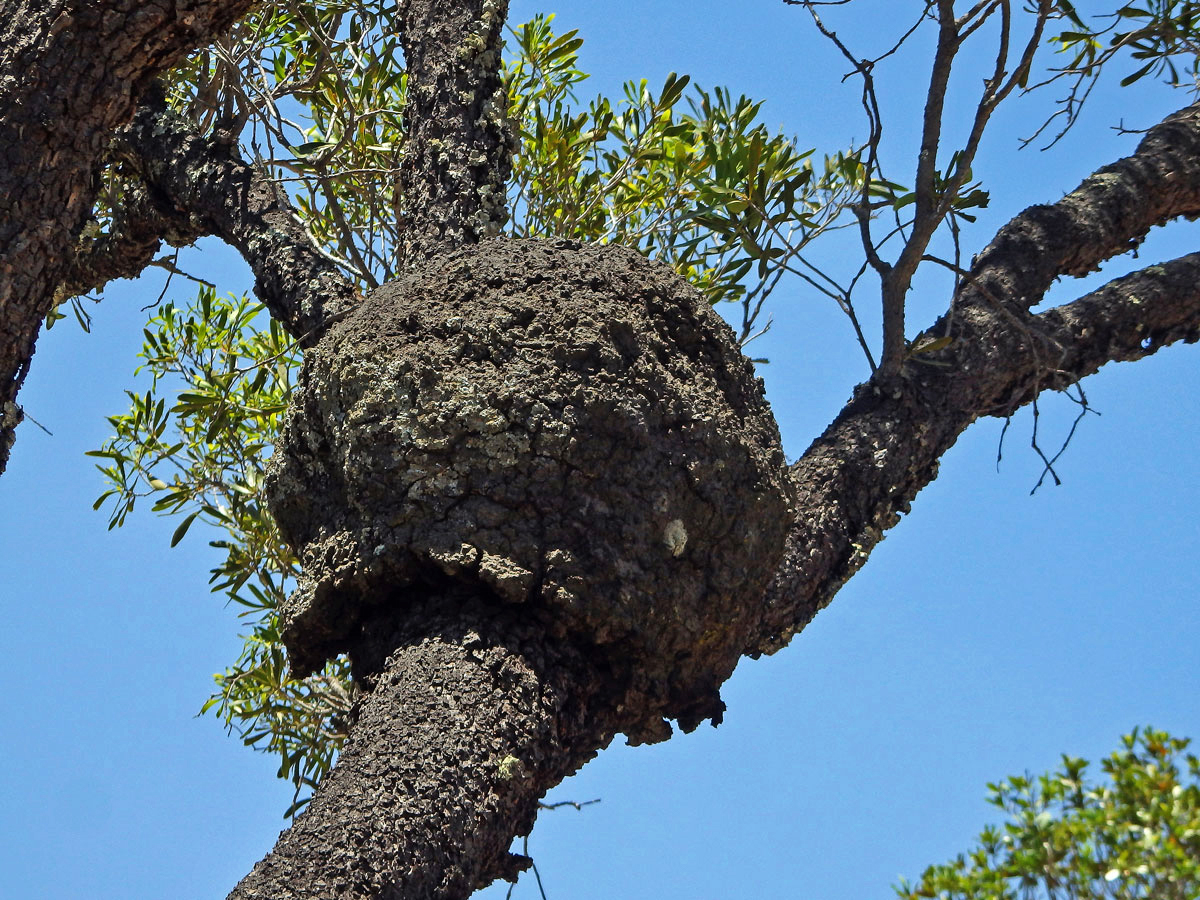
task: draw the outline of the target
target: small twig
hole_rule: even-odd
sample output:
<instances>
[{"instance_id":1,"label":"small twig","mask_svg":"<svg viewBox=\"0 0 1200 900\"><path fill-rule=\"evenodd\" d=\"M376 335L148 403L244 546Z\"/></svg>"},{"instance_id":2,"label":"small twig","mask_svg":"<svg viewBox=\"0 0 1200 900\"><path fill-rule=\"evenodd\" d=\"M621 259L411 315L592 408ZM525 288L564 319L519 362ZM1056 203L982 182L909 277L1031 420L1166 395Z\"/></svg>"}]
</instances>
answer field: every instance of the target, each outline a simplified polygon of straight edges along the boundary
<instances>
[{"instance_id":1,"label":"small twig","mask_svg":"<svg viewBox=\"0 0 1200 900\"><path fill-rule=\"evenodd\" d=\"M1053 461L1047 457L1038 444L1038 435L1040 415L1037 396L1032 400L1033 427L1031 437L1031 447L1044 462L1044 470L1030 493L1031 497L1041 486L1047 474L1051 476L1056 486L1060 486L1062 482L1053 467Z\"/></svg>"},{"instance_id":2,"label":"small twig","mask_svg":"<svg viewBox=\"0 0 1200 900\"><path fill-rule=\"evenodd\" d=\"M549 804L538 801L539 810L553 810L565 807L570 807L581 811L584 807L600 803L600 797L584 802L566 800ZM529 836L524 836L521 854L530 860L530 868L535 877L542 900L547 900L545 889L537 866L529 852ZM509 887L506 893L506 900L510 900L517 883L513 882Z\"/></svg>"},{"instance_id":3,"label":"small twig","mask_svg":"<svg viewBox=\"0 0 1200 900\"><path fill-rule=\"evenodd\" d=\"M162 302L171 284L173 277L177 275L214 290L217 285L178 268L177 264L180 251L176 249L170 259L164 256L152 261L148 266L163 268L168 274L161 291L155 301L141 308L141 311L145 312L155 308Z\"/></svg>"},{"instance_id":4,"label":"small twig","mask_svg":"<svg viewBox=\"0 0 1200 900\"><path fill-rule=\"evenodd\" d=\"M998 443L997 449L996 466L997 473L999 473L1001 463L1004 440L1011 424L1012 416L1005 416L1005 420Z\"/></svg>"},{"instance_id":5,"label":"small twig","mask_svg":"<svg viewBox=\"0 0 1200 900\"><path fill-rule=\"evenodd\" d=\"M522 855L530 860L530 868L534 874L542 900L547 900L547 898L538 868L529 853L529 839L526 835L523 840L522 851ZM512 895L517 883L515 881L510 884L506 894L506 900L511 900Z\"/></svg>"},{"instance_id":6,"label":"small twig","mask_svg":"<svg viewBox=\"0 0 1200 900\"><path fill-rule=\"evenodd\" d=\"M542 900L547 900L547 897L542 880L540 876L540 871L530 856L531 862L531 868L535 878ZM523 843L523 852L528 858L528 836L526 836Z\"/></svg>"},{"instance_id":7,"label":"small twig","mask_svg":"<svg viewBox=\"0 0 1200 900\"><path fill-rule=\"evenodd\" d=\"M1052 477L1056 486L1062 483L1053 466L1064 453L1072 440L1080 422L1090 412L1095 412L1090 406L1081 386L1076 384L1080 394L1079 398L1074 398L1067 389L1061 392L1080 406L1080 410L1073 422L1066 437L1058 451L1052 458L1048 459L1037 444L1037 426L1039 413L1036 398L1033 403L1034 423L1034 430L1032 446L1045 463L1045 467L1037 483L1030 493L1031 497L1039 489L1048 474Z\"/></svg>"},{"instance_id":8,"label":"small twig","mask_svg":"<svg viewBox=\"0 0 1200 900\"><path fill-rule=\"evenodd\" d=\"M596 804L602 801L599 797L591 800L582 802L574 801L561 801L550 804L539 802L538 805L539 809L552 810L568 806L580 811L584 807Z\"/></svg>"},{"instance_id":9,"label":"small twig","mask_svg":"<svg viewBox=\"0 0 1200 900\"><path fill-rule=\"evenodd\" d=\"M358 307L349 307L339 312L331 315L320 325L301 335L290 342L276 354L243 367L236 368L231 372L235 375L243 375L276 361L302 345L304 341L319 331L327 329L345 317Z\"/></svg>"},{"instance_id":10,"label":"small twig","mask_svg":"<svg viewBox=\"0 0 1200 900\"><path fill-rule=\"evenodd\" d=\"M52 432L30 414L29 414L27 410L22 409L21 411L24 419L26 419L34 424L49 436L53 436L53 432Z\"/></svg>"}]
</instances>

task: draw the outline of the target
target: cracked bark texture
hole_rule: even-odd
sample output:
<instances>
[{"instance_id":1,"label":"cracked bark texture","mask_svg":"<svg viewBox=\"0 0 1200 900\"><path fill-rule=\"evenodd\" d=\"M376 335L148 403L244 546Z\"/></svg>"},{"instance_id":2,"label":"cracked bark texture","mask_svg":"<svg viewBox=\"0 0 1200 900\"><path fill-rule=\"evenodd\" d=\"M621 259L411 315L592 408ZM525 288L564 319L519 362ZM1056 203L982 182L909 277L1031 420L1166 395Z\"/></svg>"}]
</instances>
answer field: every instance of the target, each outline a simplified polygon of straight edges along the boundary
<instances>
[{"instance_id":1,"label":"cracked bark texture","mask_svg":"<svg viewBox=\"0 0 1200 900\"><path fill-rule=\"evenodd\" d=\"M31 359L40 324L54 304L56 292L73 271L74 246L92 208L95 194L94 177L112 132L131 118L138 97L151 80L191 49L213 40L250 7L251 0L60 0L56 2L0 1L0 327L0 474L6 466L17 426L23 416L15 400Z\"/></svg>"},{"instance_id":2,"label":"cracked bark texture","mask_svg":"<svg viewBox=\"0 0 1200 900\"><path fill-rule=\"evenodd\" d=\"M506 194L513 140L507 121L507 97L500 72L502 33L507 13L508 0L403 0L398 5L402 42L409 73L404 121L407 134L397 185L398 218L404 225L403 256L411 266L435 253L497 235L507 219Z\"/></svg>"},{"instance_id":3,"label":"cracked bark texture","mask_svg":"<svg viewBox=\"0 0 1200 900\"><path fill-rule=\"evenodd\" d=\"M450 588L393 604L399 615L379 620L354 648L355 676L369 690L356 708L352 734L337 764L307 810L265 859L229 894L230 900L280 900L284 898L372 898L465 897L498 878L513 879L530 861L507 852L513 833L530 831L543 792L594 756L609 741L612 720L590 703L604 688L603 672L567 646L547 646L541 628L512 609L479 603L474 591Z\"/></svg>"},{"instance_id":4,"label":"cracked bark texture","mask_svg":"<svg viewBox=\"0 0 1200 900\"><path fill-rule=\"evenodd\" d=\"M782 549L790 500L778 430L752 366L740 352L733 332L696 290L670 270L625 247L499 238L443 255L394 284L384 285L307 355L268 472L266 494L282 534L303 561L299 585L279 611L293 671L305 675L342 650L397 598L449 580L469 584L543 623L548 641L579 640L626 672L624 731L643 739L669 735L662 718L678 718L687 731L724 709L716 692L741 656L741 636L756 625L757 603Z\"/></svg>"},{"instance_id":5,"label":"cracked bark texture","mask_svg":"<svg viewBox=\"0 0 1200 900\"><path fill-rule=\"evenodd\" d=\"M373 626L344 636L365 691L347 749L309 809L233 893L234 898L461 898L491 878L512 876L524 862L506 855L512 836L529 830L538 797L601 748L622 725L628 675L586 640L554 638L552 626L499 596L498 585L455 586L448 578L383 601ZM1173 342L1200 338L1200 254L1148 266L1054 310L1031 313L1055 278L1085 272L1136 244L1155 225L1200 214L1200 113L1188 107L1149 132L1133 155L1101 170L1058 203L1032 207L1004 228L978 256L948 314L928 331L955 341L932 357L945 369L909 359L897 375L862 385L831 426L789 471L796 491L785 555L764 595L748 591L742 602L753 609L729 640L750 655L774 651L808 623L862 563L937 470L938 459L976 417L1009 413L1045 389L1066 386L1109 362L1137 359ZM56 291L75 271L74 244L91 204L91 177L112 131L129 119L144 85L188 47L213 37L248 6L248 2L0 1L0 335L0 469L5 463L19 413L14 401L40 323ZM414 265L456 244L476 242L503 221L495 193L473 190L503 183L506 138L494 105L498 86L491 52L504 4L413 1L399 6L414 85L404 187ZM188 199L189 183L171 188L169 165L159 180L169 203L154 208L168 220L204 198Z\"/></svg>"},{"instance_id":6,"label":"cracked bark texture","mask_svg":"<svg viewBox=\"0 0 1200 900\"><path fill-rule=\"evenodd\" d=\"M262 171L240 158L234 140L200 134L187 119L169 109L157 84L149 90L131 125L118 136L115 149L120 158L138 173L168 215L188 221L197 232L218 236L238 250L255 275L254 291L275 319L304 347L315 345L329 323L349 312L361 299L347 277L311 242L284 190Z\"/></svg>"}]
</instances>

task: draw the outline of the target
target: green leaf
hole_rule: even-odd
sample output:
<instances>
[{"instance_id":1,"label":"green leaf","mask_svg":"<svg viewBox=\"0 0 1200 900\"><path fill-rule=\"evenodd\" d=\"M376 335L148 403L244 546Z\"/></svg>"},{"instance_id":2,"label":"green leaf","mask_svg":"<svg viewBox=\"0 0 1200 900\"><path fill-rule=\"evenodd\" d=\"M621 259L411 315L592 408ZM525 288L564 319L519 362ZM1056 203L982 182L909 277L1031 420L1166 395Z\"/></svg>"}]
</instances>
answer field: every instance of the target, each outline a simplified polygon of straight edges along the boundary
<instances>
[{"instance_id":1,"label":"green leaf","mask_svg":"<svg viewBox=\"0 0 1200 900\"><path fill-rule=\"evenodd\" d=\"M953 336L943 336L930 339L922 343L918 343L910 352L915 355L919 354L937 352L953 344L954 340Z\"/></svg>"},{"instance_id":2,"label":"green leaf","mask_svg":"<svg viewBox=\"0 0 1200 900\"><path fill-rule=\"evenodd\" d=\"M172 548L178 545L186 534L192 524L199 514L199 512L193 512L186 517L175 530L171 538L170 545Z\"/></svg>"},{"instance_id":3,"label":"green leaf","mask_svg":"<svg viewBox=\"0 0 1200 900\"><path fill-rule=\"evenodd\" d=\"M337 142L333 141L312 141L293 146L289 148L297 158L308 158L319 156L327 150L337 147Z\"/></svg>"},{"instance_id":4,"label":"green leaf","mask_svg":"<svg viewBox=\"0 0 1200 900\"><path fill-rule=\"evenodd\" d=\"M673 72L668 75L659 99L657 107L661 109L670 109L677 103L686 87L690 82L690 76L686 75L680 76Z\"/></svg>"},{"instance_id":5,"label":"green leaf","mask_svg":"<svg viewBox=\"0 0 1200 900\"><path fill-rule=\"evenodd\" d=\"M1083 22L1075 10L1073 4L1070 0L1058 0L1057 4L1059 8L1076 26L1081 28L1085 27Z\"/></svg>"}]
</instances>

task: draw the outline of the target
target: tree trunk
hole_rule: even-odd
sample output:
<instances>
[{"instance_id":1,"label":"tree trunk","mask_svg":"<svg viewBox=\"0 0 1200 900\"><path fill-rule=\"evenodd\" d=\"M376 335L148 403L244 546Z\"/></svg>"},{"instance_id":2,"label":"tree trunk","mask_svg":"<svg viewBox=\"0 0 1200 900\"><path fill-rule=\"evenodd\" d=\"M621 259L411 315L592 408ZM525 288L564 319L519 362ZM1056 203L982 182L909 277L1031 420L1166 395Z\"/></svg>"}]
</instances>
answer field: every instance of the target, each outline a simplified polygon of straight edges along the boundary
<instances>
[{"instance_id":1,"label":"tree trunk","mask_svg":"<svg viewBox=\"0 0 1200 900\"><path fill-rule=\"evenodd\" d=\"M450 249L498 234L507 219L506 196L512 138L507 121L507 97L500 74L500 58L508 0L407 0L398 4L402 39L409 72L408 93L404 116L407 134L398 183L398 218L405 225L404 257L411 266L437 251Z\"/></svg>"},{"instance_id":2,"label":"tree trunk","mask_svg":"<svg viewBox=\"0 0 1200 900\"><path fill-rule=\"evenodd\" d=\"M212 41L249 8L252 0L153 0L133 4L116 0L59 0L50 3L27 0L0 1L0 165L0 473L4 472L22 413L16 402L43 318L62 298L59 289L71 271L76 242L95 201L95 178L112 132L131 117L138 97L155 76L179 60L187 51Z\"/></svg>"},{"instance_id":3,"label":"tree trunk","mask_svg":"<svg viewBox=\"0 0 1200 900\"><path fill-rule=\"evenodd\" d=\"M1009 414L1047 388L1065 388L1109 361L1137 359L1175 341L1200 339L1200 254L1147 267L1057 309L1031 314L1056 277L1084 273L1135 245L1152 226L1200 214L1200 109L1191 106L1150 131L1133 156L1102 169L1061 201L1022 213L980 254L947 313L929 332L953 341L929 356L905 358L896 373L861 386L837 419L790 470L797 489L787 553L765 598L752 592L740 600L757 611L739 638L739 650L752 656L779 648L829 601L937 471L938 459L978 416ZM351 644L352 660L365 691L343 756L303 816L231 895L235 898L460 898L497 877L513 877L526 862L507 853L512 836L528 832L542 794L605 746L626 719L627 678L577 635L566 641L513 605L492 602L483 590L443 586L394 604L404 615L377 615ZM76 242L94 200L93 179L114 130L128 122L148 82L190 48L212 39L247 9L250 0L159 0L130 4L109 0L0 0L0 236L0 472L5 466L21 412L15 401L41 321L76 275ZM410 68L409 136L400 181L410 262L493 233L502 222L508 146L496 52L506 4L492 0L409 0L398 7ZM141 169L180 214L194 214L243 250L292 333L308 334L354 301L333 277L328 282L338 301L325 310L293 295L301 289L265 269L305 243L278 230L288 217L231 155L176 134L187 153L140 142L140 155L172 154ZM247 204L222 202L184 176L194 149L197 170L215 159ZM158 120L148 113L142 137L152 137Z\"/></svg>"},{"instance_id":4,"label":"tree trunk","mask_svg":"<svg viewBox=\"0 0 1200 900\"><path fill-rule=\"evenodd\" d=\"M530 861L507 852L514 834L529 834L543 793L580 767L611 740L610 717L593 705L605 683L580 654L547 639L537 626L509 609L489 609L465 592L438 592L391 622L377 619L354 652L355 677L368 691L355 710L351 735L336 765L301 818L229 896L231 900L284 900L288 898L380 898L464 898L498 878L513 879Z\"/></svg>"}]
</instances>

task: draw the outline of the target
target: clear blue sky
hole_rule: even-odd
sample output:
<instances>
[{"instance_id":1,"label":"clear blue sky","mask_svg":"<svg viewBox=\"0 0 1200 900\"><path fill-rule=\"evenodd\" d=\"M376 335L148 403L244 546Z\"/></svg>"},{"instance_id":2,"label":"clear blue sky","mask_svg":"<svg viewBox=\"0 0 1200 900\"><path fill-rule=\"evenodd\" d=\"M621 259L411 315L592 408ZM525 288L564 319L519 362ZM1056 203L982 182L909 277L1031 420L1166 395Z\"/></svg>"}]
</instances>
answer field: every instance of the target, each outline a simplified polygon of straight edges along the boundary
<instances>
[{"instance_id":1,"label":"clear blue sky","mask_svg":"<svg viewBox=\"0 0 1200 900\"><path fill-rule=\"evenodd\" d=\"M836 900L890 896L889 885L961 850L995 812L982 801L987 781L1054 765L1062 751L1096 759L1139 722L1200 737L1197 571L1200 415L1193 392L1200 349L1178 346L1136 365L1111 367L1086 383L1094 407L1058 468L1066 483L1028 495L1040 469L1028 446L1029 414L1014 419L999 474L995 458L1001 422L978 422L945 459L941 476L816 622L775 658L744 662L725 690L727 722L650 748L612 747L549 798L604 802L543 815L530 843L551 899L740 897ZM0 487L0 873L0 895L25 899L193 900L222 897L272 844L291 793L269 759L244 750L211 719L194 717L217 672L238 652L236 618L205 584L213 556L195 529L178 549L167 548L174 522L143 514L113 533L90 505L103 486L85 453L109 434L103 416L123 410L145 315L162 282L152 277L110 290L87 336L67 320L43 338L21 401L54 437L25 424ZM586 37L583 65L597 76L586 90L614 92L625 77L660 82L671 69L767 100L766 119L824 151L865 133L841 62L820 43L803 13L774 0L751 3L563 0L551 8L514 0L512 22L549 10ZM1014 152L1044 101L1019 101L1001 118L977 169L995 198L965 246L977 250L998 225L1029 203L1054 200L1097 166L1133 149L1111 126L1146 127L1187 98L1162 87L1116 93L1112 79L1077 131L1051 153ZM790 284L776 294L773 330L756 347L788 452L801 454L866 374L845 323L819 299ZM897 166L911 148L925 71L916 52L881 73ZM840 31L870 53L909 2L857 0ZM249 281L227 251L206 243L190 265L213 267L224 290L243 290ZM1195 249L1198 226L1182 224L1146 245L1142 262ZM948 297L936 278L913 293L913 320L929 322ZM1071 410L1048 400L1042 422L1050 434L1069 427ZM978 74L965 72L956 103L978 86ZM514 896L536 898L536 885L523 881ZM1063 284L1063 300L1082 286Z\"/></svg>"}]
</instances>

